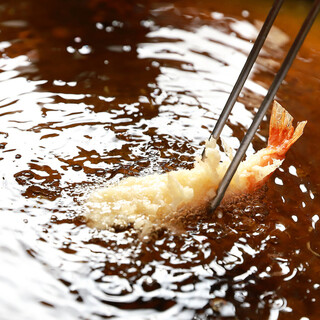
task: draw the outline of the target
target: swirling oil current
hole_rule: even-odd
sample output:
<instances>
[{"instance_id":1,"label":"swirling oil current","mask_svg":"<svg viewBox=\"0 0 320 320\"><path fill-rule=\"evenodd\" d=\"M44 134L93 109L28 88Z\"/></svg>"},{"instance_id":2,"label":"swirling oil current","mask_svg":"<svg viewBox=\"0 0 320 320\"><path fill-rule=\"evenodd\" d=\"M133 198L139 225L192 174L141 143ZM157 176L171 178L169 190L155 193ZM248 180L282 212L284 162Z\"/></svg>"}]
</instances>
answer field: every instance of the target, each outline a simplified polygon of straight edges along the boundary
<instances>
[{"instance_id":1,"label":"swirling oil current","mask_svg":"<svg viewBox=\"0 0 320 320\"><path fill-rule=\"evenodd\" d=\"M0 319L186 319L319 319L320 283L319 279L320 253L319 230L319 167L320 153L316 147L320 118L317 103L320 91L320 52L316 29L310 35L276 98L299 120L309 119L306 133L290 151L284 164L270 179L265 190L229 207L202 221L190 221L187 228L176 234L162 230L143 239L133 230L115 232L92 230L81 220L82 204L92 189L131 175L141 175L192 166L194 156L199 155L252 45L267 11L268 3L228 1L219 4L211 1L75 1L2 0L0 7L1 24L0 41L0 166L0 220ZM278 27L274 28L223 132L223 137L230 146L237 147L284 56L301 16L287 8L282 12ZM266 146L268 121L266 117L248 153Z\"/></svg>"}]
</instances>

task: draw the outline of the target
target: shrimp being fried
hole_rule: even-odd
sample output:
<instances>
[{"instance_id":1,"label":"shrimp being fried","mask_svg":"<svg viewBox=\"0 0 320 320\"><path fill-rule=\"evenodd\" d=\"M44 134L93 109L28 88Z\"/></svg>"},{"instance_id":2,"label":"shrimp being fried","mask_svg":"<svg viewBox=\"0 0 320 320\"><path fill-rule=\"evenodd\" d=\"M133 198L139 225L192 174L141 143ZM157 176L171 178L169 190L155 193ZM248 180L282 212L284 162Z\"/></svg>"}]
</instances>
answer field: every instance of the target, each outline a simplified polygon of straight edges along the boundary
<instances>
[{"instance_id":1,"label":"shrimp being fried","mask_svg":"<svg viewBox=\"0 0 320 320\"><path fill-rule=\"evenodd\" d=\"M90 226L102 229L117 227L126 227L130 225L137 229L148 229L155 225L160 225L171 216L206 206L215 195L219 184L231 160L221 161L220 154L214 139L206 142L206 159L197 158L193 168L174 171L162 174L156 174L140 177L129 177L116 184L94 191L90 196L87 203L87 219ZM241 193L251 191L260 186L283 162L285 154L290 147L302 134L306 121L299 123L295 130L292 124L293 118L279 103L274 101L270 124L268 146L254 154L247 157L245 161L242 161L228 188L225 198Z\"/></svg>"}]
</instances>

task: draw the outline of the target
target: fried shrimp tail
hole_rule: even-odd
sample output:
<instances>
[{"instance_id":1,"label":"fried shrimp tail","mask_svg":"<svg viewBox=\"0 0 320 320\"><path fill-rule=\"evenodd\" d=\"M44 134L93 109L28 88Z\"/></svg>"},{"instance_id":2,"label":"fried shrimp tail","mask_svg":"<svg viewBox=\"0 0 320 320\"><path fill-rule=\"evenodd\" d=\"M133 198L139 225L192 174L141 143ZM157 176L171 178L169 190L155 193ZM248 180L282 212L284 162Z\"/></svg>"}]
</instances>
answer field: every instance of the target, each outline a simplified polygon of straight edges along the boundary
<instances>
[{"instance_id":1,"label":"fried shrimp tail","mask_svg":"<svg viewBox=\"0 0 320 320\"><path fill-rule=\"evenodd\" d=\"M303 134L303 130L307 122L305 121L298 123L295 129L292 124L293 118L278 102L274 101L273 104L270 122L268 143L267 147L248 157L240 165L231 184L232 184L229 193L233 191L241 192L241 190L251 191L261 186L270 175L273 172L282 164L286 153L294 142Z\"/></svg>"},{"instance_id":2,"label":"fried shrimp tail","mask_svg":"<svg viewBox=\"0 0 320 320\"><path fill-rule=\"evenodd\" d=\"M274 156L277 155L281 159L283 159L286 153L294 142L303 134L303 131L307 121L305 121L298 123L295 129L292 124L293 118L278 102L274 101L273 106L270 123L268 145L267 149L269 149Z\"/></svg>"},{"instance_id":3,"label":"fried shrimp tail","mask_svg":"<svg viewBox=\"0 0 320 320\"><path fill-rule=\"evenodd\" d=\"M125 228L131 225L137 229L141 229L145 232L158 225L162 226L170 218L188 211L206 207L215 195L219 184L231 160L221 161L220 153L215 140L213 139L206 142L206 159L197 158L192 169L186 169L140 177L131 177L124 179L117 184L98 189L91 194L87 202L87 219L90 226L102 229L117 227ZM225 197L231 197L246 192L251 192L262 184L283 162L285 154L291 146L302 134L306 121L299 123L295 130L292 124L294 118L278 103L274 101L270 123L269 138L267 147L247 157L245 161L241 162L230 184Z\"/></svg>"}]
</instances>

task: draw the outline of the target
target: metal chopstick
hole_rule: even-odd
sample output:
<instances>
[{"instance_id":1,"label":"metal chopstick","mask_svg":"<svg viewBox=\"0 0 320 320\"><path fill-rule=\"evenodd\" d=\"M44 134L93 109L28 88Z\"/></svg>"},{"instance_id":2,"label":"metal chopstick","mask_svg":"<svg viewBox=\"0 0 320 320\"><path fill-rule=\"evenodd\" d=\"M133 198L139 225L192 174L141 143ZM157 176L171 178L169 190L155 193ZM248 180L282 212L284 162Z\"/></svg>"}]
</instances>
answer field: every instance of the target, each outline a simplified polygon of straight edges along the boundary
<instances>
[{"instance_id":1,"label":"metal chopstick","mask_svg":"<svg viewBox=\"0 0 320 320\"><path fill-rule=\"evenodd\" d=\"M268 34L279 11L282 5L284 0L275 0L271 9L261 29L251 50L244 65L240 74L231 92L220 116L209 138L218 139L230 113L250 72L255 61L263 45ZM202 154L202 158L206 157L205 156L205 148Z\"/></svg>"},{"instance_id":2,"label":"metal chopstick","mask_svg":"<svg viewBox=\"0 0 320 320\"><path fill-rule=\"evenodd\" d=\"M287 55L283 62L258 111L255 116L251 125L242 141L222 180L219 185L216 196L211 203L210 208L212 213L220 203L230 182L238 167L240 162L243 157L259 126L264 116L278 89L286 75L302 44L320 10L320 0L315 0L306 18Z\"/></svg>"}]
</instances>

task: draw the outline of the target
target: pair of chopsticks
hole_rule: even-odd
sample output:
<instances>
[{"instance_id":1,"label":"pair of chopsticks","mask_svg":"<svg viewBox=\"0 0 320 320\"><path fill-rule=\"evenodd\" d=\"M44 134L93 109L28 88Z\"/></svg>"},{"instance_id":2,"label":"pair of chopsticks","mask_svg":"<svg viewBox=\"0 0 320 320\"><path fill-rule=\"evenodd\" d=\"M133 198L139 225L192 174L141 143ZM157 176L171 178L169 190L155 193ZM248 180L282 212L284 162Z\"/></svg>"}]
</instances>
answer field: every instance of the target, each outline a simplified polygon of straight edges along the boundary
<instances>
[{"instance_id":1,"label":"pair of chopsticks","mask_svg":"<svg viewBox=\"0 0 320 320\"><path fill-rule=\"evenodd\" d=\"M305 20L285 58L268 91L262 103L240 145L223 178L220 183L215 197L210 204L211 213L218 207L244 155L272 101L277 91L285 77L295 58L303 42L320 10L320 0L315 0ZM243 68L233 88L221 114L209 138L218 139L230 113L236 101L254 63L280 9L285 0L275 0L271 9L261 29ZM205 156L205 149L202 154L203 159Z\"/></svg>"}]
</instances>

